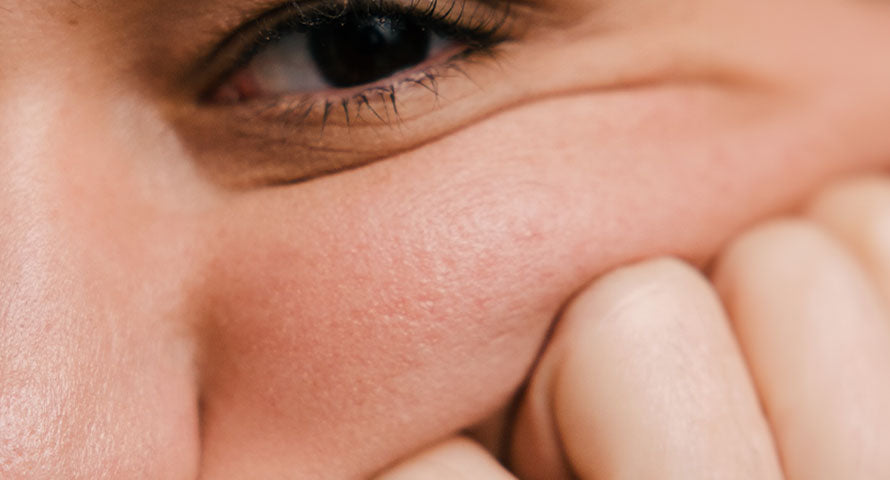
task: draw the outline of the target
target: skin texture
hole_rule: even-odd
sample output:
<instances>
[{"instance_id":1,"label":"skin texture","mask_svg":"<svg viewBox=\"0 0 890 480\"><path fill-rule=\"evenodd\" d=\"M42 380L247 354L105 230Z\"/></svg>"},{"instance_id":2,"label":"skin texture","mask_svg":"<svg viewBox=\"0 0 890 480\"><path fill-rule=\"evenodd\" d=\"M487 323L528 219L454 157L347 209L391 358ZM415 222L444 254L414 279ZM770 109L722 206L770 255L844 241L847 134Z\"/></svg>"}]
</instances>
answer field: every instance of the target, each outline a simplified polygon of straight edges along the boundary
<instances>
[{"instance_id":1,"label":"skin texture","mask_svg":"<svg viewBox=\"0 0 890 480\"><path fill-rule=\"evenodd\" d=\"M596 280L569 304L523 398L513 431L511 465L520 478L822 478L882 478L890 474L890 437L884 427L890 419L890 387L885 372L890 346L890 317L885 286L888 245L885 241L890 181L884 176L838 182L807 204L801 216L764 223L741 235L717 256L711 279L676 260L655 259L619 269Z\"/></svg>"},{"instance_id":2,"label":"skin texture","mask_svg":"<svg viewBox=\"0 0 890 480\"><path fill-rule=\"evenodd\" d=\"M621 269L598 280L571 304L530 388L519 422L513 458L518 471L530 478L566 478L569 470L582 478L783 478L768 427L759 408L758 399L717 295L698 272L676 261L656 260ZM547 438L549 424L558 434L567 466L560 465L559 456L534 455L542 441L554 441L554 434Z\"/></svg>"},{"instance_id":3,"label":"skin texture","mask_svg":"<svg viewBox=\"0 0 890 480\"><path fill-rule=\"evenodd\" d=\"M734 273L734 278L721 280L732 313L737 320L739 336L749 351L752 372L758 380L790 478L834 478L839 475L865 478L887 476L888 439L882 427L890 416L890 391L882 373L890 355L890 325L883 300L875 290L854 256L843 250L843 245L809 224L778 224L754 233L735 246L723 268Z\"/></svg>"},{"instance_id":4,"label":"skin texture","mask_svg":"<svg viewBox=\"0 0 890 480\"><path fill-rule=\"evenodd\" d=\"M244 168L215 168L232 160L205 145L239 143L241 137L203 138L193 97L170 81L194 62L213 28L234 23L212 12L234 10L235 2L196 1L188 15L172 2L0 0L0 475L4 478L353 478L367 476L425 446L481 421L504 406L525 379L562 307L590 281L616 266L656 255L674 255L699 265L709 261L728 240L758 220L794 208L819 188L842 174L884 168L889 161L890 66L881 47L890 43L890 11L885 3L846 0L714 1L538 2L548 24L506 52L499 80L471 95L455 84L456 105L406 123L400 135L417 140L410 149L357 169L281 187L241 181ZM278 143L267 148L234 145L232 151L276 152L276 158L301 158ZM441 134L422 139L428 128Z\"/></svg>"}]
</instances>

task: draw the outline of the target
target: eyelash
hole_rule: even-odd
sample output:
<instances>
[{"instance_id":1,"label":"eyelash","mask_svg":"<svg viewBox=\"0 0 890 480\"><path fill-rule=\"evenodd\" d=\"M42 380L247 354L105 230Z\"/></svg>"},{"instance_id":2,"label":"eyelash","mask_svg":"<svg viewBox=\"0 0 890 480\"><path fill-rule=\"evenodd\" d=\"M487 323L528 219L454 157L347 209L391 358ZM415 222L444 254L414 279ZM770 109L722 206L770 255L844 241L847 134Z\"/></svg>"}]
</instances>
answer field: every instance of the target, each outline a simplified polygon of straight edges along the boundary
<instances>
[{"instance_id":1,"label":"eyelash","mask_svg":"<svg viewBox=\"0 0 890 480\"><path fill-rule=\"evenodd\" d=\"M221 86L231 79L267 47L287 35L305 32L349 15L403 16L412 18L431 31L459 44L461 50L420 70L417 66L368 85L347 89L348 93L334 89L327 93L311 92L273 95L260 102L266 104L265 112L280 120L298 124L304 120L318 107L322 113L322 130L334 111L342 110L348 127L351 122L351 108L357 109L356 118L366 106L379 121L389 123L390 109L397 120L401 118L398 107L398 95L403 88L410 85L420 86L439 98L439 80L455 74L468 77L462 63L485 57L496 58L496 47L513 38L509 0L408 0L405 4L396 0L317 0L307 6L304 0L294 0L264 14L240 28L227 39L213 57L228 57L229 61L223 61L224 69L202 92L201 97L203 103L215 104L214 96ZM387 112L381 116L371 105L371 99L380 99ZM235 103L256 103L257 99Z\"/></svg>"}]
</instances>

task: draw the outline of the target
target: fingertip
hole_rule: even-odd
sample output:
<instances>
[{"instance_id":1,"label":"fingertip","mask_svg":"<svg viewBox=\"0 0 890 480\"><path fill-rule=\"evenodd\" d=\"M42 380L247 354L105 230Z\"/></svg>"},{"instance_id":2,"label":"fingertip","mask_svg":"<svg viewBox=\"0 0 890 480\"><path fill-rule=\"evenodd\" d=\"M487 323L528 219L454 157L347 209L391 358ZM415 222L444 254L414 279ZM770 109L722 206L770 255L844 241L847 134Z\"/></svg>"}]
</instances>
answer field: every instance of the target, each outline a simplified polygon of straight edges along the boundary
<instances>
[{"instance_id":1,"label":"fingertip","mask_svg":"<svg viewBox=\"0 0 890 480\"><path fill-rule=\"evenodd\" d=\"M890 180L885 176L867 176L847 180L826 190L819 195L807 206L805 214L814 222L822 226L846 246L857 258L865 269L874 277L886 299L890 300L890 220Z\"/></svg>"},{"instance_id":2,"label":"fingertip","mask_svg":"<svg viewBox=\"0 0 890 480\"><path fill-rule=\"evenodd\" d=\"M459 436L444 441L425 450L406 460L375 477L376 480L517 480L502 466L479 444L465 437Z\"/></svg>"},{"instance_id":3,"label":"fingertip","mask_svg":"<svg viewBox=\"0 0 890 480\"><path fill-rule=\"evenodd\" d=\"M688 283L706 291L706 282L696 270L679 260L665 257L623 267L608 273L587 286L568 302L554 334L525 391L516 416L510 450L510 467L524 479L535 480L558 480L578 477L564 451L564 427L560 428L554 416L556 391L566 392L556 382L566 382L569 378L585 382L587 375L583 368L593 359L587 355L594 353L587 347L596 341L589 336L596 336L597 323L610 316L613 309L620 310L623 303L632 303L656 290L666 291Z\"/></svg>"},{"instance_id":4,"label":"fingertip","mask_svg":"<svg viewBox=\"0 0 890 480\"><path fill-rule=\"evenodd\" d=\"M860 263L843 242L816 221L801 219L772 222L743 235L727 249L715 272L715 281L721 291L774 431L788 475L792 478L886 478L887 443L880 427L890 416L890 391L882 380L889 359L890 331L885 308L874 285Z\"/></svg>"},{"instance_id":5,"label":"fingertip","mask_svg":"<svg viewBox=\"0 0 890 480\"><path fill-rule=\"evenodd\" d=\"M779 478L778 462L751 383L733 339L719 299L706 279L695 269L676 259L659 258L617 270L592 283L567 309L561 324L562 350L551 381L553 418L566 456L575 473L582 478L696 478L704 475L722 474L729 478Z\"/></svg>"},{"instance_id":6,"label":"fingertip","mask_svg":"<svg viewBox=\"0 0 890 480\"><path fill-rule=\"evenodd\" d=\"M765 283L772 279L785 278L798 275L806 269L806 260L815 250L827 251L836 249L835 242L827 233L811 222L801 219L779 219L761 225L740 236L728 245L715 264L712 276L712 281L721 298L730 306L734 304L737 290L741 288L758 288L783 289L782 283Z\"/></svg>"},{"instance_id":7,"label":"fingertip","mask_svg":"<svg viewBox=\"0 0 890 480\"><path fill-rule=\"evenodd\" d=\"M679 292L690 293L717 303L717 298L713 293L707 279L697 270L683 261L670 257L660 257L620 268L602 277L580 293L570 304L563 316L563 322L573 322L575 318L584 319L607 317L615 311L637 303L641 296L660 296L668 298L680 298Z\"/></svg>"}]
</instances>

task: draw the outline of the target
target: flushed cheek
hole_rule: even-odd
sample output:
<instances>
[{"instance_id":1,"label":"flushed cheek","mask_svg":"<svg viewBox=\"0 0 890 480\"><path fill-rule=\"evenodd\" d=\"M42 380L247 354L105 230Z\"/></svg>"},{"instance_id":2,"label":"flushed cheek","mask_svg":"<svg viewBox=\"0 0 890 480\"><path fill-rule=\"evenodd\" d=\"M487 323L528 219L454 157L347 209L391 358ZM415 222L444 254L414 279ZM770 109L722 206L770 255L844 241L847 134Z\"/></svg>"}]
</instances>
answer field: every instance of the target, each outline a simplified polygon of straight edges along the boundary
<instances>
[{"instance_id":1,"label":"flushed cheek","mask_svg":"<svg viewBox=\"0 0 890 480\"><path fill-rule=\"evenodd\" d=\"M301 195L297 201L281 202L282 192L257 196L255 206L280 205L287 215L244 215L270 221L244 231L234 228L220 235L227 239L213 277L212 338L208 345L208 381L206 391L206 449L228 450L225 445L214 445L214 439L234 433L265 455L276 452L307 469L330 469L328 457L347 458L341 475L358 475L441 435L475 422L505 401L524 376L555 313L571 285L563 272L567 258L555 260L551 251L555 239L567 228L557 210L565 201L561 193L530 183L526 175L505 179L471 176L414 189L415 183L368 182L366 191L356 195ZM373 445L363 439L373 433Z\"/></svg>"},{"instance_id":2,"label":"flushed cheek","mask_svg":"<svg viewBox=\"0 0 890 480\"><path fill-rule=\"evenodd\" d=\"M248 458L264 458L264 468L348 477L366 473L434 438L472 423L504 401L522 380L560 306L595 275L618 264L653 254L674 254L701 261L746 223L785 208L830 175L858 164L813 146L820 130L804 112L797 118L762 114L763 122L752 124L749 98L734 101L714 90L667 89L555 99L515 109L405 157L297 187L238 196L224 209L227 226L212 234L218 256L208 275L209 306L205 393L205 471L211 479L215 469L235 475ZM558 111L560 121L541 122ZM237 446L224 440L240 437Z\"/></svg>"}]
</instances>

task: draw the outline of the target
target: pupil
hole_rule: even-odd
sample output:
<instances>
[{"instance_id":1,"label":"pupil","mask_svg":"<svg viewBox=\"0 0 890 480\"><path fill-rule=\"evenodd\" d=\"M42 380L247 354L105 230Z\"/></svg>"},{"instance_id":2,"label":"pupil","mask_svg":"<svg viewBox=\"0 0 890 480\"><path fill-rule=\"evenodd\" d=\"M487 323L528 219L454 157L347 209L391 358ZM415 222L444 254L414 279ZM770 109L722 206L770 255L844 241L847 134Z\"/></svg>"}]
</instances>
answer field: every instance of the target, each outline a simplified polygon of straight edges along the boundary
<instances>
[{"instance_id":1,"label":"pupil","mask_svg":"<svg viewBox=\"0 0 890 480\"><path fill-rule=\"evenodd\" d=\"M385 78L392 74L420 63L426 59L430 51L431 35L426 29L407 18L384 16L371 16L363 18L350 15L350 18L314 28L307 33L310 52L322 75L333 87L343 88L357 86Z\"/></svg>"}]
</instances>

